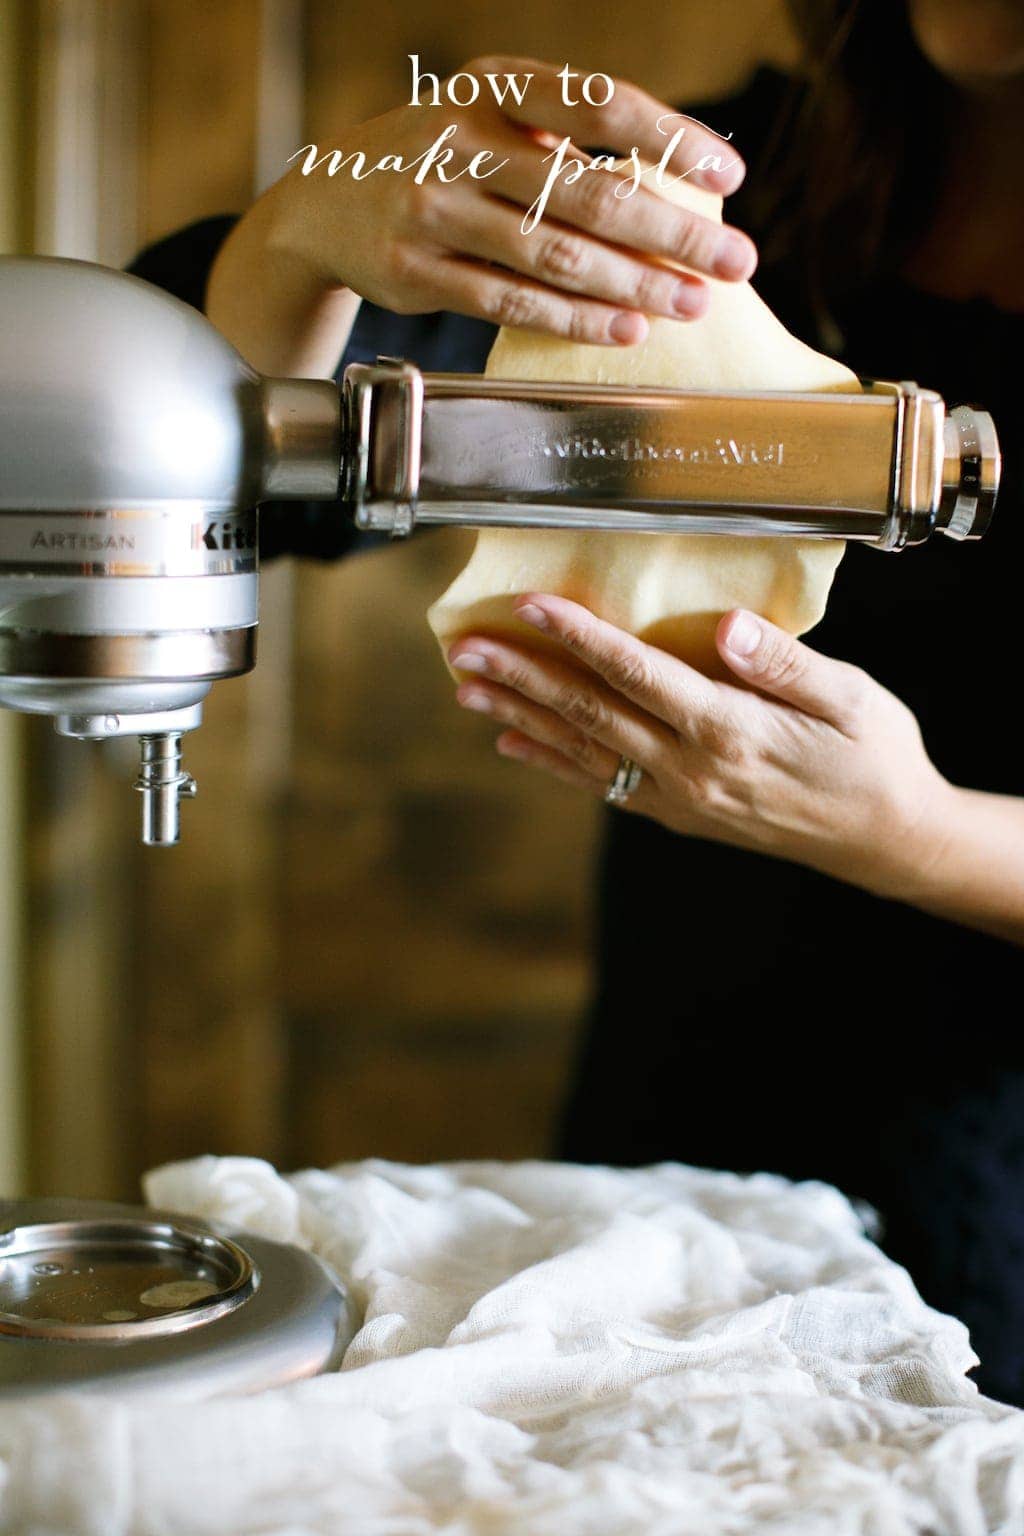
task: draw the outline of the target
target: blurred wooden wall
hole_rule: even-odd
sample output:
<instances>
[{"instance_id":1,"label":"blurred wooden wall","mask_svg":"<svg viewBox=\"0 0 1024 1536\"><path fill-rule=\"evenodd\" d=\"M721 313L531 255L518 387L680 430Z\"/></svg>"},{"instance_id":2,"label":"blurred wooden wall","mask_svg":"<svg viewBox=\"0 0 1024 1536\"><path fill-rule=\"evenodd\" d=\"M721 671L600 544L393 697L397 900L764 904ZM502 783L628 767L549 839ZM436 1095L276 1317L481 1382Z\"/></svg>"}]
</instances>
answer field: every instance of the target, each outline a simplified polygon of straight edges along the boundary
<instances>
[{"instance_id":1,"label":"blurred wooden wall","mask_svg":"<svg viewBox=\"0 0 1024 1536\"><path fill-rule=\"evenodd\" d=\"M490 728L459 711L423 614L466 558L468 537L439 533L332 567L267 571L259 666L252 679L215 686L202 730L186 744L201 794L184 812L184 844L167 854L133 848L135 807L120 764L109 768L121 796L106 832L129 865L130 966L122 978L123 1097L123 1187L152 1162L202 1151L246 1151L294 1165L376 1154L416 1159L544 1154L567 1073L586 986L590 878L597 819L592 804L494 756ZM137 41L137 199L132 226L143 243L205 214L244 208L271 167L309 137L334 145L347 127L409 98L408 53L442 74L480 51L509 50L634 78L670 101L711 97L736 85L757 60L787 48L775 0L638 0L631 6L522 0L514 7L398 0L384 6L364 0L106 0L120 5ZM54 1153L41 1181L72 1170Z\"/></svg>"},{"instance_id":2,"label":"blurred wooden wall","mask_svg":"<svg viewBox=\"0 0 1024 1536\"><path fill-rule=\"evenodd\" d=\"M25 930L24 913L25 875L24 844L24 736L21 719L9 712L0 712L0 1196L22 1194L28 1179L26 1120L27 1079L23 975ZM26 141L25 122L27 104L21 59L25 44L23 7L19 0L0 0L0 254L20 254L26 247L28 190L22 169Z\"/></svg>"}]
</instances>

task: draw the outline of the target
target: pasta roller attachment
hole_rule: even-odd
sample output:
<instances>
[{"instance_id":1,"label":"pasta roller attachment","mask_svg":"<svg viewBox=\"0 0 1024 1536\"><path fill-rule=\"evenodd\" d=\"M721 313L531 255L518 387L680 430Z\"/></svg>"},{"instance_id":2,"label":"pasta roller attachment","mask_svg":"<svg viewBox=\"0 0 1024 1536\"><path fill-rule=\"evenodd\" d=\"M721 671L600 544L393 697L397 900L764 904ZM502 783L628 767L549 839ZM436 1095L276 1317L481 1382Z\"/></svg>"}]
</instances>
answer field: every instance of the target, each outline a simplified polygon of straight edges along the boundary
<instances>
[{"instance_id":1,"label":"pasta roller attachment","mask_svg":"<svg viewBox=\"0 0 1024 1536\"><path fill-rule=\"evenodd\" d=\"M992 418L982 410L960 405L949 412L940 396L913 383L874 382L862 393L725 393L520 382L461 375L425 375L409 364L382 359L377 365L351 365L343 380L347 444L344 490L359 526L405 536L417 524L438 523L861 540L889 550L923 542L936 532L958 539L981 537L992 519L1001 459Z\"/></svg>"}]
</instances>

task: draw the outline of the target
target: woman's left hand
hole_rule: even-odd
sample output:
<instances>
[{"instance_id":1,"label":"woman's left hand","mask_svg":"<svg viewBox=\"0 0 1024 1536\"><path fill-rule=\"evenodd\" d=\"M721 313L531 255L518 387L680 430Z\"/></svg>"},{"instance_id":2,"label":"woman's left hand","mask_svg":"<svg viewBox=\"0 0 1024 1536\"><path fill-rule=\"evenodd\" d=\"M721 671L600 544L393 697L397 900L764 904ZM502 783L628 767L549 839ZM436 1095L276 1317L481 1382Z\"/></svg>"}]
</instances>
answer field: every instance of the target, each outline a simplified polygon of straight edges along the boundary
<instances>
[{"instance_id":1,"label":"woman's left hand","mask_svg":"<svg viewBox=\"0 0 1024 1536\"><path fill-rule=\"evenodd\" d=\"M806 864L885 896L912 899L922 877L943 852L947 796L955 793L928 758L915 717L898 699L857 667L822 656L768 621L739 609L727 614L718 625L716 647L738 682L714 682L678 659L625 633L565 598L532 594L518 599L516 613L559 646L555 654L509 640L467 634L448 651L452 668L471 676L459 684L457 698L464 707L486 713L506 727L497 750L603 798L623 756L642 767L643 778L627 807L683 834L713 839Z\"/></svg>"}]
</instances>

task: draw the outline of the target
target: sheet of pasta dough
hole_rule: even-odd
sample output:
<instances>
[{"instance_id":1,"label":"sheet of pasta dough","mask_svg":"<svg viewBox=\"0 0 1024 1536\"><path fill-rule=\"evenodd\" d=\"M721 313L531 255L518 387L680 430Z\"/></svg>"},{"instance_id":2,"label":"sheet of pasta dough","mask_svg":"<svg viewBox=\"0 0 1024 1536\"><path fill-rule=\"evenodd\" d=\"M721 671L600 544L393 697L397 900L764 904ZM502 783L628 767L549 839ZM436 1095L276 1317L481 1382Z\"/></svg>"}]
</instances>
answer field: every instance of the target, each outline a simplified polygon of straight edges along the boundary
<instances>
[{"instance_id":1,"label":"sheet of pasta dough","mask_svg":"<svg viewBox=\"0 0 1024 1536\"><path fill-rule=\"evenodd\" d=\"M428 613L429 622L443 648L467 631L529 635L532 646L545 642L512 615L514 597L529 591L556 593L577 600L611 622L715 675L725 672L714 646L714 630L723 613L736 606L750 607L796 635L813 626L823 614L831 582L845 546L839 541L599 532L482 529L468 564ZM792 337L749 284L715 283L708 314L694 323L651 318L647 340L628 349L593 346L502 328L489 355L485 373L496 378L710 389L764 389L847 392L861 387L851 371ZM721 221L722 199L683 182L662 189L651 179L648 184L670 199Z\"/></svg>"}]
</instances>

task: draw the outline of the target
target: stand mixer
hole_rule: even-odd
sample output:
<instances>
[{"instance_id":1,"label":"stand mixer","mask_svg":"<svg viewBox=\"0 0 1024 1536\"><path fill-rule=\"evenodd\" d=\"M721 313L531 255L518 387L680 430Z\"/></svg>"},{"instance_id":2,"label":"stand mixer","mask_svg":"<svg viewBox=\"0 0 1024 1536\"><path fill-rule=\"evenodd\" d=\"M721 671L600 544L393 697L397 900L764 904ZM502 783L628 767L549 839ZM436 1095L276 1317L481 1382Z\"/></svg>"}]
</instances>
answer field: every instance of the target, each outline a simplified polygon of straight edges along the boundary
<instances>
[{"instance_id":1,"label":"stand mixer","mask_svg":"<svg viewBox=\"0 0 1024 1536\"><path fill-rule=\"evenodd\" d=\"M405 536L419 523L852 539L895 551L934 535L976 540L989 526L998 487L1000 455L992 419L972 406L948 409L938 395L909 383L874 383L862 394L713 393L505 382L469 375L427 375L399 360L349 366L341 387L329 381L260 378L199 312L135 277L87 263L55 258L5 258L0 265L0 706L52 716L58 733L87 740L137 735L143 843L170 846L179 840L181 802L196 790L182 763L182 735L198 726L211 683L252 669L258 616L258 505L268 500L331 500L360 527Z\"/></svg>"}]
</instances>

